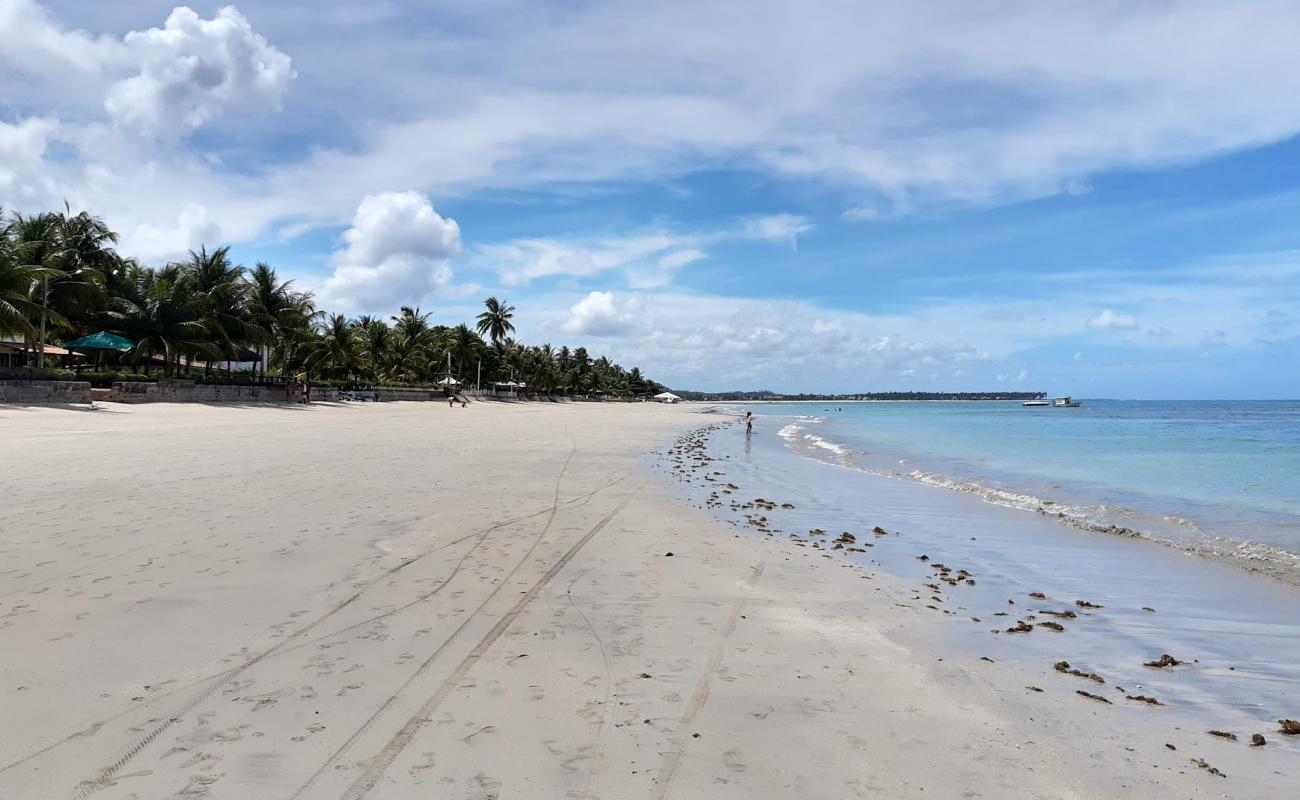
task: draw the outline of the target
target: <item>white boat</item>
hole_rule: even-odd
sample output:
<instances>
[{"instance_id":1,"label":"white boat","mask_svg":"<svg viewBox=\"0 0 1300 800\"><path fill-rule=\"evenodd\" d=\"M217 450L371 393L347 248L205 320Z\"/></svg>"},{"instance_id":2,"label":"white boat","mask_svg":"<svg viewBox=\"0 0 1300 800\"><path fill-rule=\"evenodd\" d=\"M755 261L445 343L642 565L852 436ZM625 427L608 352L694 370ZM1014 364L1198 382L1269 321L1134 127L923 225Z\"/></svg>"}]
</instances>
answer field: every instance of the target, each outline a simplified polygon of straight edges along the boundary
<instances>
[{"instance_id":1,"label":"white boat","mask_svg":"<svg viewBox=\"0 0 1300 800\"><path fill-rule=\"evenodd\" d=\"M1031 400L1023 402L1021 406L1030 407L1047 407L1051 405L1047 400L1043 400Z\"/></svg>"},{"instance_id":2,"label":"white boat","mask_svg":"<svg viewBox=\"0 0 1300 800\"><path fill-rule=\"evenodd\" d=\"M1067 396L1065 397L1056 398L1052 403L1053 407L1064 408L1076 408L1082 405L1078 402Z\"/></svg>"}]
</instances>

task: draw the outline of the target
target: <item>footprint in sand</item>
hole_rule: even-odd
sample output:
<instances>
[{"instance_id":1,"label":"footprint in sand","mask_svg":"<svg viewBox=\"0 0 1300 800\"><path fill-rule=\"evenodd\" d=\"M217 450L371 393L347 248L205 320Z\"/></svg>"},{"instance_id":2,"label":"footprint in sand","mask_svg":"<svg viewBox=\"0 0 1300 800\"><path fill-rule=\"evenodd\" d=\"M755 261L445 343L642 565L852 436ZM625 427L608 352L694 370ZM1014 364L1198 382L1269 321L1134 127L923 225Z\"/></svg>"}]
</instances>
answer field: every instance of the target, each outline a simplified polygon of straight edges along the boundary
<instances>
[{"instance_id":1,"label":"footprint in sand","mask_svg":"<svg viewBox=\"0 0 1300 800\"><path fill-rule=\"evenodd\" d=\"M243 739L243 730L252 726L248 724L233 726L213 734L212 739L218 742L225 743L232 743Z\"/></svg>"},{"instance_id":2,"label":"footprint in sand","mask_svg":"<svg viewBox=\"0 0 1300 800\"><path fill-rule=\"evenodd\" d=\"M220 761L222 757L218 755L198 752L178 766L181 769L187 769L201 765L205 769L209 768L214 764ZM183 794L179 796L184 797L188 795Z\"/></svg>"},{"instance_id":3,"label":"footprint in sand","mask_svg":"<svg viewBox=\"0 0 1300 800\"><path fill-rule=\"evenodd\" d=\"M739 750L733 748L724 752L723 757L724 764L729 771L734 772L743 772L747 770L747 764L743 759Z\"/></svg>"},{"instance_id":4,"label":"footprint in sand","mask_svg":"<svg viewBox=\"0 0 1300 800\"><path fill-rule=\"evenodd\" d=\"M281 699L295 693L295 689L291 687L287 687L260 695L244 697L239 699L245 702L253 702L252 712L257 712L273 705Z\"/></svg>"},{"instance_id":5,"label":"footprint in sand","mask_svg":"<svg viewBox=\"0 0 1300 800\"><path fill-rule=\"evenodd\" d=\"M426 751L421 754L426 761L414 764L410 768L410 773L414 776L417 772L432 769L436 766L435 754L430 751Z\"/></svg>"},{"instance_id":6,"label":"footprint in sand","mask_svg":"<svg viewBox=\"0 0 1300 800\"><path fill-rule=\"evenodd\" d=\"M311 736L324 730L325 730L325 726L317 723L307 727L308 733L291 737L291 741L298 742L304 741Z\"/></svg>"},{"instance_id":7,"label":"footprint in sand","mask_svg":"<svg viewBox=\"0 0 1300 800\"><path fill-rule=\"evenodd\" d=\"M346 685L336 693L336 696L341 697L346 695L349 691L353 691L363 687L365 683L358 683L356 684L352 684Z\"/></svg>"}]
</instances>

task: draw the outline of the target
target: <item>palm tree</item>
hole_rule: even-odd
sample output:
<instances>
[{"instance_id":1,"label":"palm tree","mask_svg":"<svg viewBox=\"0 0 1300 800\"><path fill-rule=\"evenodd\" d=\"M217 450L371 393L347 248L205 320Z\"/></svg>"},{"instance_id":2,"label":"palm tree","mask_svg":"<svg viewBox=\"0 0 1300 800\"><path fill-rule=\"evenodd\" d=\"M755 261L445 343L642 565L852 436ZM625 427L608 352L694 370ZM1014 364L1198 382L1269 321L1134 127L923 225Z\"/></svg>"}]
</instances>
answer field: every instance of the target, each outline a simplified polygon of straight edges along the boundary
<instances>
[{"instance_id":1,"label":"palm tree","mask_svg":"<svg viewBox=\"0 0 1300 800\"><path fill-rule=\"evenodd\" d=\"M229 247L220 247L210 253L202 246L199 252L190 251L190 258L182 265L188 274L203 305L205 326L218 351L228 361L236 360L239 344L260 339L266 334L250 320L245 301L248 285L244 279L245 269L229 261ZM205 365L205 374L210 374L212 362L210 358Z\"/></svg>"},{"instance_id":2,"label":"palm tree","mask_svg":"<svg viewBox=\"0 0 1300 800\"><path fill-rule=\"evenodd\" d=\"M577 391L585 391L588 387L587 379L591 368L591 361L588 352L585 347L579 347L574 350L572 358L573 363L571 389Z\"/></svg>"},{"instance_id":3,"label":"palm tree","mask_svg":"<svg viewBox=\"0 0 1300 800\"><path fill-rule=\"evenodd\" d=\"M14 256L7 236L0 240L0 335L21 335L26 339L34 338L39 332L31 320L38 318L42 310L41 304L31 300L34 287L39 283L62 274L57 269L21 264Z\"/></svg>"},{"instance_id":4,"label":"palm tree","mask_svg":"<svg viewBox=\"0 0 1300 800\"><path fill-rule=\"evenodd\" d=\"M286 377L306 370L305 359L314 349L320 338L315 328L316 323L323 313L315 308L313 296L310 292L288 292L289 306L282 313L278 322L276 343L271 358L278 363L281 375Z\"/></svg>"},{"instance_id":5,"label":"palm tree","mask_svg":"<svg viewBox=\"0 0 1300 800\"><path fill-rule=\"evenodd\" d=\"M643 394L646 388L646 381L638 367L633 367L628 373L628 387L631 394Z\"/></svg>"},{"instance_id":6,"label":"palm tree","mask_svg":"<svg viewBox=\"0 0 1300 800\"><path fill-rule=\"evenodd\" d=\"M111 276L116 279L121 268L120 260L113 248L118 238L102 219L83 211L74 216L65 202L65 213L58 215L60 239L64 256L61 268L64 274L49 284L49 302L69 323L72 330L80 334L88 333L96 318L106 310L109 296L105 289Z\"/></svg>"},{"instance_id":7,"label":"palm tree","mask_svg":"<svg viewBox=\"0 0 1300 800\"><path fill-rule=\"evenodd\" d=\"M515 328L511 322L515 308L504 301L493 297L488 297L484 302L486 310L478 315L476 327L479 334L486 334L495 344L514 332Z\"/></svg>"},{"instance_id":8,"label":"palm tree","mask_svg":"<svg viewBox=\"0 0 1300 800\"><path fill-rule=\"evenodd\" d=\"M50 309L50 283L64 274L62 269L66 255L60 239L60 217L50 212L30 216L16 215L6 229L6 235L11 241L11 256L19 266L27 268L37 279L30 288L30 301L39 306L37 334L38 340L37 368L44 366L44 348L48 326L52 324L61 325L67 323L63 317Z\"/></svg>"},{"instance_id":9,"label":"palm tree","mask_svg":"<svg viewBox=\"0 0 1300 800\"><path fill-rule=\"evenodd\" d=\"M412 380L417 378L421 369L424 365L421 360L432 334L428 322L431 313L422 313L418 307L402 306L399 314L391 317L394 324L394 339L390 367L390 376L402 380Z\"/></svg>"},{"instance_id":10,"label":"palm tree","mask_svg":"<svg viewBox=\"0 0 1300 800\"><path fill-rule=\"evenodd\" d=\"M383 377L388 363L393 340L393 330L381 319L364 316L357 320L356 327L360 337L361 355L364 360L364 371L371 380L377 382Z\"/></svg>"},{"instance_id":11,"label":"palm tree","mask_svg":"<svg viewBox=\"0 0 1300 800\"><path fill-rule=\"evenodd\" d=\"M361 368L362 360L359 350L357 331L344 314L333 314L328 319L321 332L321 338L314 345L304 361L308 374L325 374L335 378L349 379Z\"/></svg>"},{"instance_id":12,"label":"palm tree","mask_svg":"<svg viewBox=\"0 0 1300 800\"><path fill-rule=\"evenodd\" d=\"M457 373L464 379L470 374L471 368L479 357L483 342L466 324L462 323L452 329L452 335L450 347L451 356L456 368Z\"/></svg>"},{"instance_id":13,"label":"palm tree","mask_svg":"<svg viewBox=\"0 0 1300 800\"><path fill-rule=\"evenodd\" d=\"M181 269L173 265L157 271L135 266L130 277L129 295L117 298L109 317L117 321L116 328L137 342L133 350L135 357L149 359L158 354L163 354L165 375L172 376L182 354L200 354L210 357L216 352L207 336L202 299L196 294L192 283Z\"/></svg>"},{"instance_id":14,"label":"palm tree","mask_svg":"<svg viewBox=\"0 0 1300 800\"><path fill-rule=\"evenodd\" d=\"M489 296L473 324L431 326L429 313L407 305L388 322L371 316L352 321L338 314L324 318L309 292L294 291L291 281L281 281L272 267L260 262L250 271L232 262L227 247L191 252L185 261L154 270L116 253L117 235L98 217L84 211L74 215L66 202L61 212L11 216L0 225L0 333L37 341L41 353L52 332L84 332L102 326L136 339L135 360L161 355L168 376L199 355L210 363L221 356L232 362L243 348L258 347L263 376L273 366L285 375L301 372L351 379L422 381L439 375L447 362L462 377L472 377L479 366L484 377L525 381L535 391L598 389L615 393L654 391L658 385L635 368L628 372L604 356L594 360L584 348L526 346L512 339L514 306Z\"/></svg>"},{"instance_id":15,"label":"palm tree","mask_svg":"<svg viewBox=\"0 0 1300 800\"><path fill-rule=\"evenodd\" d=\"M262 372L265 377L272 349L283 337L287 329L294 323L297 307L291 281L279 281L274 269L264 262L258 262L247 277L248 286L246 297L250 319L261 333L259 341L262 358Z\"/></svg>"}]
</instances>

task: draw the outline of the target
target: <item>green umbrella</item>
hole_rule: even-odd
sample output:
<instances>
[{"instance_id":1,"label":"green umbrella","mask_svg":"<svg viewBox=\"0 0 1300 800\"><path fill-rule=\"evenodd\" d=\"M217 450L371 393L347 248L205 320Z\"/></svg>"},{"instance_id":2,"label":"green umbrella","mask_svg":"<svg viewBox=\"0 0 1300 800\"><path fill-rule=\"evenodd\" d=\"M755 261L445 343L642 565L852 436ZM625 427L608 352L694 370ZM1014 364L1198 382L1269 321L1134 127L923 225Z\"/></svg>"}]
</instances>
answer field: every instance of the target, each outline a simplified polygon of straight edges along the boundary
<instances>
[{"instance_id":1,"label":"green umbrella","mask_svg":"<svg viewBox=\"0 0 1300 800\"><path fill-rule=\"evenodd\" d=\"M134 348L134 343L124 338L105 331L102 331L64 343L65 348L71 350L104 350L125 351Z\"/></svg>"}]
</instances>

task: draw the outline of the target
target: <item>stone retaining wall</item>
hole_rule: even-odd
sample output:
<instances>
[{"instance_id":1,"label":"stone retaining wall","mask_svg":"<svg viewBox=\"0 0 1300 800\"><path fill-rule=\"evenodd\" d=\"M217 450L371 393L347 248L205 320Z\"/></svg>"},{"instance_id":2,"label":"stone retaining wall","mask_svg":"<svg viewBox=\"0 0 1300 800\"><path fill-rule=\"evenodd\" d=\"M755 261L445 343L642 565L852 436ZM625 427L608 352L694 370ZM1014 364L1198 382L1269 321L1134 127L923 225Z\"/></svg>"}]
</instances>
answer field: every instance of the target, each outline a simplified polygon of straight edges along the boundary
<instances>
[{"instance_id":1,"label":"stone retaining wall","mask_svg":"<svg viewBox=\"0 0 1300 800\"><path fill-rule=\"evenodd\" d=\"M292 387L286 397L285 386L251 386L198 384L187 380L161 380L157 382L116 382L108 399L114 402L129 403L176 402L220 403L275 403L298 402L301 396L298 387ZM330 387L312 387L312 400L329 402L338 400L338 390Z\"/></svg>"},{"instance_id":2,"label":"stone retaining wall","mask_svg":"<svg viewBox=\"0 0 1300 800\"><path fill-rule=\"evenodd\" d=\"M390 387L380 387L374 390L380 401L441 401L446 402L446 396L441 388L434 389L420 388Z\"/></svg>"},{"instance_id":3,"label":"stone retaining wall","mask_svg":"<svg viewBox=\"0 0 1300 800\"><path fill-rule=\"evenodd\" d=\"M91 400L91 386L89 382L74 381L0 380L0 403L20 405L79 404L89 404Z\"/></svg>"}]
</instances>

